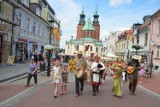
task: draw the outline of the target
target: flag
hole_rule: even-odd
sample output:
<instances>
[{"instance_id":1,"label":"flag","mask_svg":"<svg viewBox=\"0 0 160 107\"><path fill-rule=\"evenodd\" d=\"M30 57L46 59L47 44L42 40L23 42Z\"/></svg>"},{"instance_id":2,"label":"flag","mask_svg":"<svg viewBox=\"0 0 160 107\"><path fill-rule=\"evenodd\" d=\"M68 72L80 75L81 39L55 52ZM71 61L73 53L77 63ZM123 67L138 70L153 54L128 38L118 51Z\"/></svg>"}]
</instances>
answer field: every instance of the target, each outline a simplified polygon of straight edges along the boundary
<instances>
[{"instance_id":1,"label":"flag","mask_svg":"<svg viewBox=\"0 0 160 107\"><path fill-rule=\"evenodd\" d=\"M53 30L53 33L57 44L60 40L60 36L59 31L57 27L56 26Z\"/></svg>"},{"instance_id":2,"label":"flag","mask_svg":"<svg viewBox=\"0 0 160 107\"><path fill-rule=\"evenodd\" d=\"M89 45L85 46L85 48L84 52L85 54L88 50L90 46L91 45Z\"/></svg>"}]
</instances>

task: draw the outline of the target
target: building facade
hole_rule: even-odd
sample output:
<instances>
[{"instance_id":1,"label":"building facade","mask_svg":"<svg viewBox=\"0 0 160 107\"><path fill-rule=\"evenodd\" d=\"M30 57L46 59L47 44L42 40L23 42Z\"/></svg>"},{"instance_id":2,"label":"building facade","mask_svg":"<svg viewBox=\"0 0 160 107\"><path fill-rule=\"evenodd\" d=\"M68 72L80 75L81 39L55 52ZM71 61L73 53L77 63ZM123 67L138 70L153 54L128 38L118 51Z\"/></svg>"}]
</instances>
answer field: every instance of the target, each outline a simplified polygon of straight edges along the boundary
<instances>
[{"instance_id":1,"label":"building facade","mask_svg":"<svg viewBox=\"0 0 160 107\"><path fill-rule=\"evenodd\" d=\"M14 6L14 1L8 2L10 1L4 0L0 0L0 63L5 63L7 61L9 54L10 56L11 49L11 45L13 33L13 27L18 25L12 17L14 12L14 9L19 7L15 5Z\"/></svg>"},{"instance_id":2,"label":"building facade","mask_svg":"<svg viewBox=\"0 0 160 107\"><path fill-rule=\"evenodd\" d=\"M156 69L160 69L160 10L158 10L158 11L154 13L151 17L151 51L155 52L153 54L153 65L155 68Z\"/></svg>"},{"instance_id":3,"label":"building facade","mask_svg":"<svg viewBox=\"0 0 160 107\"><path fill-rule=\"evenodd\" d=\"M35 53L39 54L40 51L45 52L44 47L45 45L49 44L49 40L51 40L51 44L55 46L59 47L59 43L55 43L55 37L54 37L52 32L54 27L58 27L60 33L60 21L56 18L55 13L55 12L46 0L9 0L10 5L15 8L6 11L9 12L13 12L11 13L10 14L11 18L16 24L13 25L15 26L12 26L10 42L10 50L7 59L9 55L11 55L16 56L19 61L19 59L23 60L24 58L29 59L31 54L35 52ZM5 2L5 0L2 0L2 2ZM4 51L2 50L2 52L6 52ZM6 20L8 20L7 17ZM48 37L52 36L51 37L51 38Z\"/></svg>"},{"instance_id":4,"label":"building facade","mask_svg":"<svg viewBox=\"0 0 160 107\"><path fill-rule=\"evenodd\" d=\"M116 49L115 51L116 48L115 43L116 45L116 41L118 41L118 35L119 35L123 32L121 31L117 31L113 33L110 33L108 37L104 39L106 40L102 42L104 43L103 44L104 48L103 46L104 52L104 54L108 54L106 53L110 50L112 50L113 53L115 53Z\"/></svg>"},{"instance_id":5,"label":"building facade","mask_svg":"<svg viewBox=\"0 0 160 107\"><path fill-rule=\"evenodd\" d=\"M85 21L86 23L85 18L84 9L80 15L80 19L77 27L77 34L76 39L84 38L87 37L92 36L90 37L98 40L100 39L100 26L98 18L99 18L99 16L97 10L93 16L93 20L92 23L94 30L83 30L83 29L85 25Z\"/></svg>"}]
</instances>

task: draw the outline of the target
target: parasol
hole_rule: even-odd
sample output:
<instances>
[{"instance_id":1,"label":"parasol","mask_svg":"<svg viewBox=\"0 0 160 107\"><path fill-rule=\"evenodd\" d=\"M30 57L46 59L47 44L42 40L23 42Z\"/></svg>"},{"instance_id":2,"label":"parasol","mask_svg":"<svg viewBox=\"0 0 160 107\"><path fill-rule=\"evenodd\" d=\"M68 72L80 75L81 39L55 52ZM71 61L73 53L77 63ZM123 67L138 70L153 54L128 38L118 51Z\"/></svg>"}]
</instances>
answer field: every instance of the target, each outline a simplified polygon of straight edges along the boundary
<instances>
[{"instance_id":1,"label":"parasol","mask_svg":"<svg viewBox=\"0 0 160 107\"><path fill-rule=\"evenodd\" d=\"M104 56L112 58L118 58L118 56L116 56L116 55L112 53L108 53L108 54Z\"/></svg>"},{"instance_id":2,"label":"parasol","mask_svg":"<svg viewBox=\"0 0 160 107\"><path fill-rule=\"evenodd\" d=\"M43 49L49 50L53 50L55 47L51 45L47 45L43 47L45 48Z\"/></svg>"}]
</instances>

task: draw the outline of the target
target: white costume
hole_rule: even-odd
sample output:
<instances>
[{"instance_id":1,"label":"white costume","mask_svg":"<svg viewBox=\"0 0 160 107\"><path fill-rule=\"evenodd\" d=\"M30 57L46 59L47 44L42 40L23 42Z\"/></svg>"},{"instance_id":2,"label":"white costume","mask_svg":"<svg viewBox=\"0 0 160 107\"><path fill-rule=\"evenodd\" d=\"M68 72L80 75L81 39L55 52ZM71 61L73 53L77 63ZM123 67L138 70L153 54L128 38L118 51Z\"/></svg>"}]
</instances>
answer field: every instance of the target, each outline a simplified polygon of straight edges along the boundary
<instances>
[{"instance_id":1,"label":"white costume","mask_svg":"<svg viewBox=\"0 0 160 107\"><path fill-rule=\"evenodd\" d=\"M97 68L98 63L97 62L93 62L91 65L91 69L93 73L93 78L93 80L91 81L95 82L99 82L100 81L100 77L99 73L98 75L99 71ZM93 72L98 72L96 73Z\"/></svg>"}]
</instances>

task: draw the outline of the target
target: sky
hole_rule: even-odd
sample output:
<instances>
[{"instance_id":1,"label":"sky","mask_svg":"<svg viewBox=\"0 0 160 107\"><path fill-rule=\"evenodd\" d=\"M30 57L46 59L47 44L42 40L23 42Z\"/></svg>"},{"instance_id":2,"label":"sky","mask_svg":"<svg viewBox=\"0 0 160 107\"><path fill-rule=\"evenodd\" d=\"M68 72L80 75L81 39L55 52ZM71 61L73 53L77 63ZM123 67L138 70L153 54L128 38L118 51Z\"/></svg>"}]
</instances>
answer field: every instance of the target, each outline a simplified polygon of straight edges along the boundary
<instances>
[{"instance_id":1,"label":"sky","mask_svg":"<svg viewBox=\"0 0 160 107\"><path fill-rule=\"evenodd\" d=\"M86 16L86 21L89 17L93 22L93 16L97 8L99 16L100 28L100 37L103 41L104 39L104 38L110 34L110 32L121 31L125 30L130 29L133 24L136 23L143 23L143 20L142 20L145 15L151 15L155 13L159 8L160 10L160 0L47 0L53 9L55 10L56 16L61 22L61 26L62 34L60 42L60 48L64 48L65 50L65 46L66 40L68 40L73 36L75 40L77 31L77 26L80 18L79 14L80 15L84 6L84 12Z\"/></svg>"}]
</instances>

